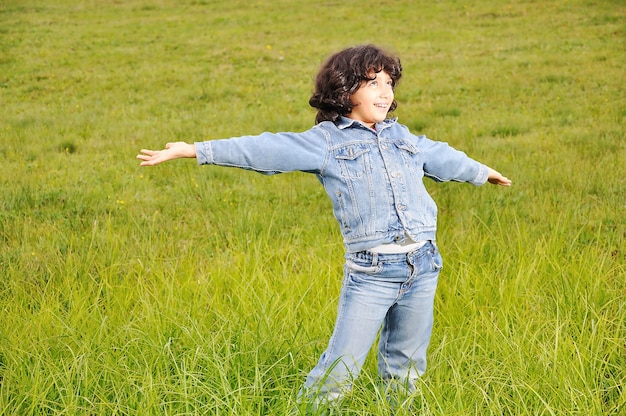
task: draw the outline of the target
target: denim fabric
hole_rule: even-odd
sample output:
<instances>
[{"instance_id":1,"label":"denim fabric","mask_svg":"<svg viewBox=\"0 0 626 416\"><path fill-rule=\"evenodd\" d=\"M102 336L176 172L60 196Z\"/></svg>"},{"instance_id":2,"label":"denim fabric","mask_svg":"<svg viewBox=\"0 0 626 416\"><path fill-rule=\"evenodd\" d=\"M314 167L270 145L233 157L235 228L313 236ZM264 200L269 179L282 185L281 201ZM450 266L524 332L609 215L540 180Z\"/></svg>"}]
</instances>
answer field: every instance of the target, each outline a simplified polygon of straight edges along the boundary
<instances>
[{"instance_id":1,"label":"denim fabric","mask_svg":"<svg viewBox=\"0 0 626 416\"><path fill-rule=\"evenodd\" d=\"M406 254L377 254L366 252L347 254L346 258L344 279L339 301L338 312L334 332L316 367L308 375L301 396L320 398L327 400L338 398L350 390L353 379L357 376L380 329L380 337L378 347L378 371L382 379L391 382L399 382L411 391L415 388L413 383L426 370L426 351L430 340L433 321L433 304L439 273L443 265L441 257L435 244L430 242L417 250Z\"/></svg>"},{"instance_id":2,"label":"denim fabric","mask_svg":"<svg viewBox=\"0 0 626 416\"><path fill-rule=\"evenodd\" d=\"M300 171L316 174L333 203L333 211L342 232L346 253L343 284L340 296L336 326L327 348L316 366L308 375L300 396L330 400L341 397L352 386L352 379L358 376L367 354L380 330L378 351L379 373L384 380L400 383L412 391L415 379L426 370L426 353L432 330L434 296L442 261L435 245L437 210L423 183L424 176L439 181L457 181L480 185L487 181L488 168L444 143L413 135L394 119L378 123L371 129L353 120L344 117L336 123L323 122L302 133L272 133L195 143L198 163L237 167L267 174ZM366 251L379 245L404 242L407 235L413 241L430 241L425 246L407 254L377 254Z\"/></svg>"},{"instance_id":3,"label":"denim fabric","mask_svg":"<svg viewBox=\"0 0 626 416\"><path fill-rule=\"evenodd\" d=\"M371 129L351 119L342 118L338 123L323 122L302 133L264 133L260 135L195 143L198 163L237 167L267 174L295 171L315 173L332 201L334 215L340 226L347 252L358 252L383 244L404 242L405 233L414 241L435 240L437 213L436 205L425 189L423 178L428 177L436 181L458 181L481 185L487 181L488 168L442 142L433 141L423 136L416 136L394 119L382 121Z\"/></svg>"}]
</instances>

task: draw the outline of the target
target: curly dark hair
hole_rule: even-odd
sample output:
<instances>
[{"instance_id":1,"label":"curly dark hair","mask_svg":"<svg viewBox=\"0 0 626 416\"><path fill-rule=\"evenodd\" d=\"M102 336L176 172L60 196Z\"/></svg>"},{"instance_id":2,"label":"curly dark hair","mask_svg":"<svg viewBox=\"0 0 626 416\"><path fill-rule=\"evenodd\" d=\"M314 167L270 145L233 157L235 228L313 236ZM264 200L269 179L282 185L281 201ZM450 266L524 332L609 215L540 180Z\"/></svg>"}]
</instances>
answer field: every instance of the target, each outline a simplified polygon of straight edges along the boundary
<instances>
[{"instance_id":1,"label":"curly dark hair","mask_svg":"<svg viewBox=\"0 0 626 416\"><path fill-rule=\"evenodd\" d=\"M399 58L388 53L373 45L363 45L345 49L334 54L325 61L317 75L315 83L315 90L309 101L310 105L318 110L315 121L316 124L325 121L335 121L351 112L354 106L349 97L358 90L364 81L372 80L372 74L384 71L391 77L394 89L402 74L402 68ZM397 103L394 99L389 111L394 111L397 107Z\"/></svg>"}]
</instances>

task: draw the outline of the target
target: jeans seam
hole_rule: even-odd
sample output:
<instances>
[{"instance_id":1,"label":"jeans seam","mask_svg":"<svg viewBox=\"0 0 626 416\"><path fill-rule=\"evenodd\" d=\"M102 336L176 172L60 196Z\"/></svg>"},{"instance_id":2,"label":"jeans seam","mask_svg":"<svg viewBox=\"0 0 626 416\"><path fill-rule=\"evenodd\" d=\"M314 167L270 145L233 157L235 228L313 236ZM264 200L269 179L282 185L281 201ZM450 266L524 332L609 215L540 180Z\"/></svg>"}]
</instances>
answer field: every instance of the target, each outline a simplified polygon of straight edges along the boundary
<instances>
[{"instance_id":1,"label":"jeans seam","mask_svg":"<svg viewBox=\"0 0 626 416\"><path fill-rule=\"evenodd\" d=\"M329 368L329 361L333 354L336 342L336 333L333 333L327 349L327 353L324 359L323 365L325 371ZM347 300L345 298L346 293L342 290L340 301L340 308L338 308L337 318L336 322L338 323L343 321L343 318ZM346 280L349 279L349 272L346 276ZM345 286L348 282L343 282Z\"/></svg>"},{"instance_id":2,"label":"jeans seam","mask_svg":"<svg viewBox=\"0 0 626 416\"><path fill-rule=\"evenodd\" d=\"M380 355L379 360L383 363L379 362L379 369L381 366L384 373L389 373L388 368L388 359L387 361L388 355L388 336L385 336L384 340L382 343L382 351L380 351Z\"/></svg>"}]
</instances>

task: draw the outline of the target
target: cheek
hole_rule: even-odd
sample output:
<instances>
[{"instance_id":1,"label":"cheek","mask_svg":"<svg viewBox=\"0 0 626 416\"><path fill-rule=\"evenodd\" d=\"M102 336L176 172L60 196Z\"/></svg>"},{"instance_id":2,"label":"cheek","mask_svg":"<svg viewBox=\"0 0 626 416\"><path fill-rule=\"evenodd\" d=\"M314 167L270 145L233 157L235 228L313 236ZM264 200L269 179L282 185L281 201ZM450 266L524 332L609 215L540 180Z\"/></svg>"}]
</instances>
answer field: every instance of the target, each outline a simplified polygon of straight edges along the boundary
<instances>
[{"instance_id":1,"label":"cheek","mask_svg":"<svg viewBox=\"0 0 626 416\"><path fill-rule=\"evenodd\" d=\"M355 93L355 94L350 95L350 97L349 99L353 106L359 105L361 102L359 95Z\"/></svg>"}]
</instances>

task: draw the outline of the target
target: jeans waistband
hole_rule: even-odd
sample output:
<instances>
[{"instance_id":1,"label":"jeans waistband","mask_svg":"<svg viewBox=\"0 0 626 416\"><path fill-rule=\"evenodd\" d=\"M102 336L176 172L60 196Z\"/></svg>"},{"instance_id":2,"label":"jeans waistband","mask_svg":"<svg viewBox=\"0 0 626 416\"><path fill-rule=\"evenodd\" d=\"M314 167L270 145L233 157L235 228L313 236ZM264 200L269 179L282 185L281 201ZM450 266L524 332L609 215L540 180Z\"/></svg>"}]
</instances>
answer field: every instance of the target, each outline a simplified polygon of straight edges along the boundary
<instances>
[{"instance_id":1,"label":"jeans waistband","mask_svg":"<svg viewBox=\"0 0 626 416\"><path fill-rule=\"evenodd\" d=\"M402 262L406 261L407 257L424 249L434 243L430 240L423 245L412 251L404 253L378 253L367 250L348 254L348 256L353 256L361 260L375 264L379 262Z\"/></svg>"}]
</instances>

